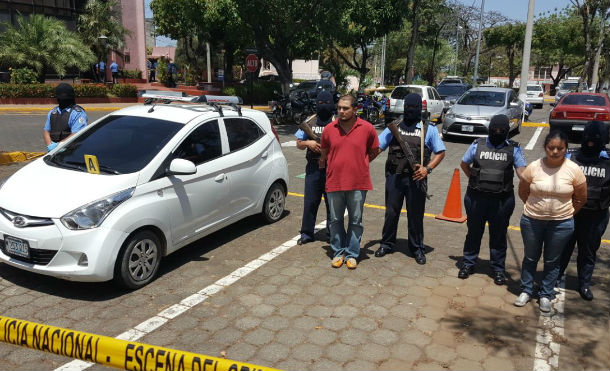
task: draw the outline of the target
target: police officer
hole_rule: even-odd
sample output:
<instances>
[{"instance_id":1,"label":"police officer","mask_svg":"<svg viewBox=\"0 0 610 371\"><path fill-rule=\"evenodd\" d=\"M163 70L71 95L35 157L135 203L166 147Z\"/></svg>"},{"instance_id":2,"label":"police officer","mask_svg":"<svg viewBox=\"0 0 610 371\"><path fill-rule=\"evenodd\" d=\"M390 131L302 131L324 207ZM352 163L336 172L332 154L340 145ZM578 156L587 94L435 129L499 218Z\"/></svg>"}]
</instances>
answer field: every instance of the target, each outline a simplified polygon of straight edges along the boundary
<instances>
[{"instance_id":1,"label":"police officer","mask_svg":"<svg viewBox=\"0 0 610 371\"><path fill-rule=\"evenodd\" d=\"M411 167L399 165L405 156L400 144L388 127L379 136L379 153L389 147L388 157L385 167L386 180L385 189L385 203L386 209L381 241L379 249L375 253L375 257L382 257L394 249L396 242L398 222L404 200L406 199L408 222L408 246L418 264L425 264L424 245L423 219L426 199L427 178L435 167L441 162L445 154L445 147L435 126L430 123L429 130L425 130L424 145L424 162L414 171ZM401 139L407 143L418 163L420 163L421 137L424 127L421 122L422 116L422 97L417 94L408 94L404 100L404 113L403 118L398 127Z\"/></svg>"},{"instance_id":2,"label":"police officer","mask_svg":"<svg viewBox=\"0 0 610 371\"><path fill-rule=\"evenodd\" d=\"M601 121L590 121L584 128L582 146L566 156L579 165L586 177L587 189L587 201L580 211L574 217L575 231L572 239L564 249L562 254L559 277L562 277L569 262L576 243L578 246L577 267L580 296L585 300L591 301L594 296L590 289L590 284L596 260L596 253L600 246L601 238L607 227L609 220L610 192L610 157L605 145L608 141L608 132Z\"/></svg>"},{"instance_id":3,"label":"police officer","mask_svg":"<svg viewBox=\"0 0 610 371\"><path fill-rule=\"evenodd\" d=\"M316 115L311 117L305 124L311 128L312 133L316 135L317 139L310 138L301 128L294 134L297 138L297 147L301 150L306 149L306 153L307 165L306 166L304 206L301 230L301 236L297 242L298 246L315 240L314 233L314 227L319 206L323 194L326 207L327 215L327 221L330 220L328 203L325 191L326 175L326 169L320 169L319 165L320 153L320 140L324 127L333 120L333 114L335 106L332 94L326 91L322 91L317 95Z\"/></svg>"},{"instance_id":4,"label":"police officer","mask_svg":"<svg viewBox=\"0 0 610 371\"><path fill-rule=\"evenodd\" d=\"M502 286L505 282L505 262L507 246L506 237L509 221L515 206L515 200L513 188L514 167L519 177L527 165L518 143L507 139L510 128L508 116L502 115L496 115L491 118L489 126L489 133L487 138L480 138L474 141L463 156L460 166L469 179L467 191L464 200L467 217L467 225L468 229L463 250L464 261L457 277L467 279L474 271L474 267L479 253L486 222L489 222L489 231L490 261L493 272L494 283Z\"/></svg>"},{"instance_id":5,"label":"police officer","mask_svg":"<svg viewBox=\"0 0 610 371\"><path fill-rule=\"evenodd\" d=\"M54 107L48 114L44 127L43 134L43 138L48 151L53 150L59 142L63 141L86 126L88 122L88 118L83 108L75 104L75 95L73 87L66 83L61 83L56 88L56 97L58 102L58 106Z\"/></svg>"}]
</instances>

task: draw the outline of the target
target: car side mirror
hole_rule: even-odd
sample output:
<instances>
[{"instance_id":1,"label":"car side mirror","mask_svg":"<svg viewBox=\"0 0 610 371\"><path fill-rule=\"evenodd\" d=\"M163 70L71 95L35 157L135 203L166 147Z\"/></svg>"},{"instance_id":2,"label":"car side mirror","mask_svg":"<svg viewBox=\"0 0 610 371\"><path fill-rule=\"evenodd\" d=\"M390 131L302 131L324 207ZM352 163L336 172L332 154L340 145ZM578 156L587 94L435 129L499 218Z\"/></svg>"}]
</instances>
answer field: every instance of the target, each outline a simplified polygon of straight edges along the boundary
<instances>
[{"instance_id":1,"label":"car side mirror","mask_svg":"<svg viewBox=\"0 0 610 371\"><path fill-rule=\"evenodd\" d=\"M171 161L169 169L169 174L174 175L189 175L196 174L197 169L194 163L188 160L177 158Z\"/></svg>"},{"instance_id":2,"label":"car side mirror","mask_svg":"<svg viewBox=\"0 0 610 371\"><path fill-rule=\"evenodd\" d=\"M452 99L448 102L453 105L454 104L456 103L456 99Z\"/></svg>"}]
</instances>

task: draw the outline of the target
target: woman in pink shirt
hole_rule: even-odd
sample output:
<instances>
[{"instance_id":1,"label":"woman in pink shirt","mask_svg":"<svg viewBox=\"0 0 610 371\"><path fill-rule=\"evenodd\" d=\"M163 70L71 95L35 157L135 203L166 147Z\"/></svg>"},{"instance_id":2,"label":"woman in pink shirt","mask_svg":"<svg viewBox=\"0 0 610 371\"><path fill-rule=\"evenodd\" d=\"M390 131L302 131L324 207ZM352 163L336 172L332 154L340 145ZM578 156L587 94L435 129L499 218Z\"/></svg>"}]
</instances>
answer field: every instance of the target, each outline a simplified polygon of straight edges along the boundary
<instances>
[{"instance_id":1,"label":"woman in pink shirt","mask_svg":"<svg viewBox=\"0 0 610 371\"><path fill-rule=\"evenodd\" d=\"M521 274L521 293L515 302L515 306L524 306L533 295L533 286L536 269L540 256L544 253L544 265L543 276L538 293L540 311L551 312L551 302L554 298L554 287L559 273L561 253L574 232L573 215L579 211L586 201L586 178L578 165L565 157L568 145L567 135L560 131L553 131L545 137L544 145L546 156L531 163L523 172L519 186L519 196L525 205L520 224L524 247L524 255Z\"/></svg>"}]
</instances>

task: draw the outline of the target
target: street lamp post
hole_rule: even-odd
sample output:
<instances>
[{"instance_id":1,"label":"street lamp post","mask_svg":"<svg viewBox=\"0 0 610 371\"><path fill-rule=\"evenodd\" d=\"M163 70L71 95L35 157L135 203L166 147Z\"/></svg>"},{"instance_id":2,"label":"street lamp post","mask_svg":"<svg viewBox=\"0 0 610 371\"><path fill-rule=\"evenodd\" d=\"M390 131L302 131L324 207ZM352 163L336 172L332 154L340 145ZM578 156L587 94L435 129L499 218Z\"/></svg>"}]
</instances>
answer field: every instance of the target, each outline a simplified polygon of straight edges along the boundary
<instances>
[{"instance_id":1,"label":"street lamp post","mask_svg":"<svg viewBox=\"0 0 610 371\"><path fill-rule=\"evenodd\" d=\"M459 16L457 20L456 35L456 45L455 56L454 71L454 75L457 76L457 68L459 57L458 59L459 41L460 43L459 35L459 31L461 28L461 26L459 26Z\"/></svg>"},{"instance_id":2,"label":"street lamp post","mask_svg":"<svg viewBox=\"0 0 610 371\"><path fill-rule=\"evenodd\" d=\"M478 78L478 68L479 56L481 37L482 26L483 20L484 8L485 0L482 0L481 6L480 17L478 32L478 36L476 52L475 60L474 73L474 78L473 85L477 86Z\"/></svg>"}]
</instances>

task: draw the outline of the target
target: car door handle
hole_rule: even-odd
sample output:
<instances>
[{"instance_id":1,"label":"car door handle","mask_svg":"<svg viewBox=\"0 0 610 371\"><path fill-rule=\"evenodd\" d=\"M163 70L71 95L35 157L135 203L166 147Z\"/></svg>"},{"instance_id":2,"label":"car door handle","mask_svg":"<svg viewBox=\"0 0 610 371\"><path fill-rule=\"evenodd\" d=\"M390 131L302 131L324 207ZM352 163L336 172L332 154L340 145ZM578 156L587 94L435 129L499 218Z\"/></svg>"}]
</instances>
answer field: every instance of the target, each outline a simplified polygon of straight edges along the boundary
<instances>
[{"instance_id":1,"label":"car door handle","mask_svg":"<svg viewBox=\"0 0 610 371\"><path fill-rule=\"evenodd\" d=\"M267 158L268 156L268 152L266 149L261 155L262 158Z\"/></svg>"},{"instance_id":2,"label":"car door handle","mask_svg":"<svg viewBox=\"0 0 610 371\"><path fill-rule=\"evenodd\" d=\"M223 173L215 177L215 181L217 182L221 182L226 179L226 175Z\"/></svg>"}]
</instances>

